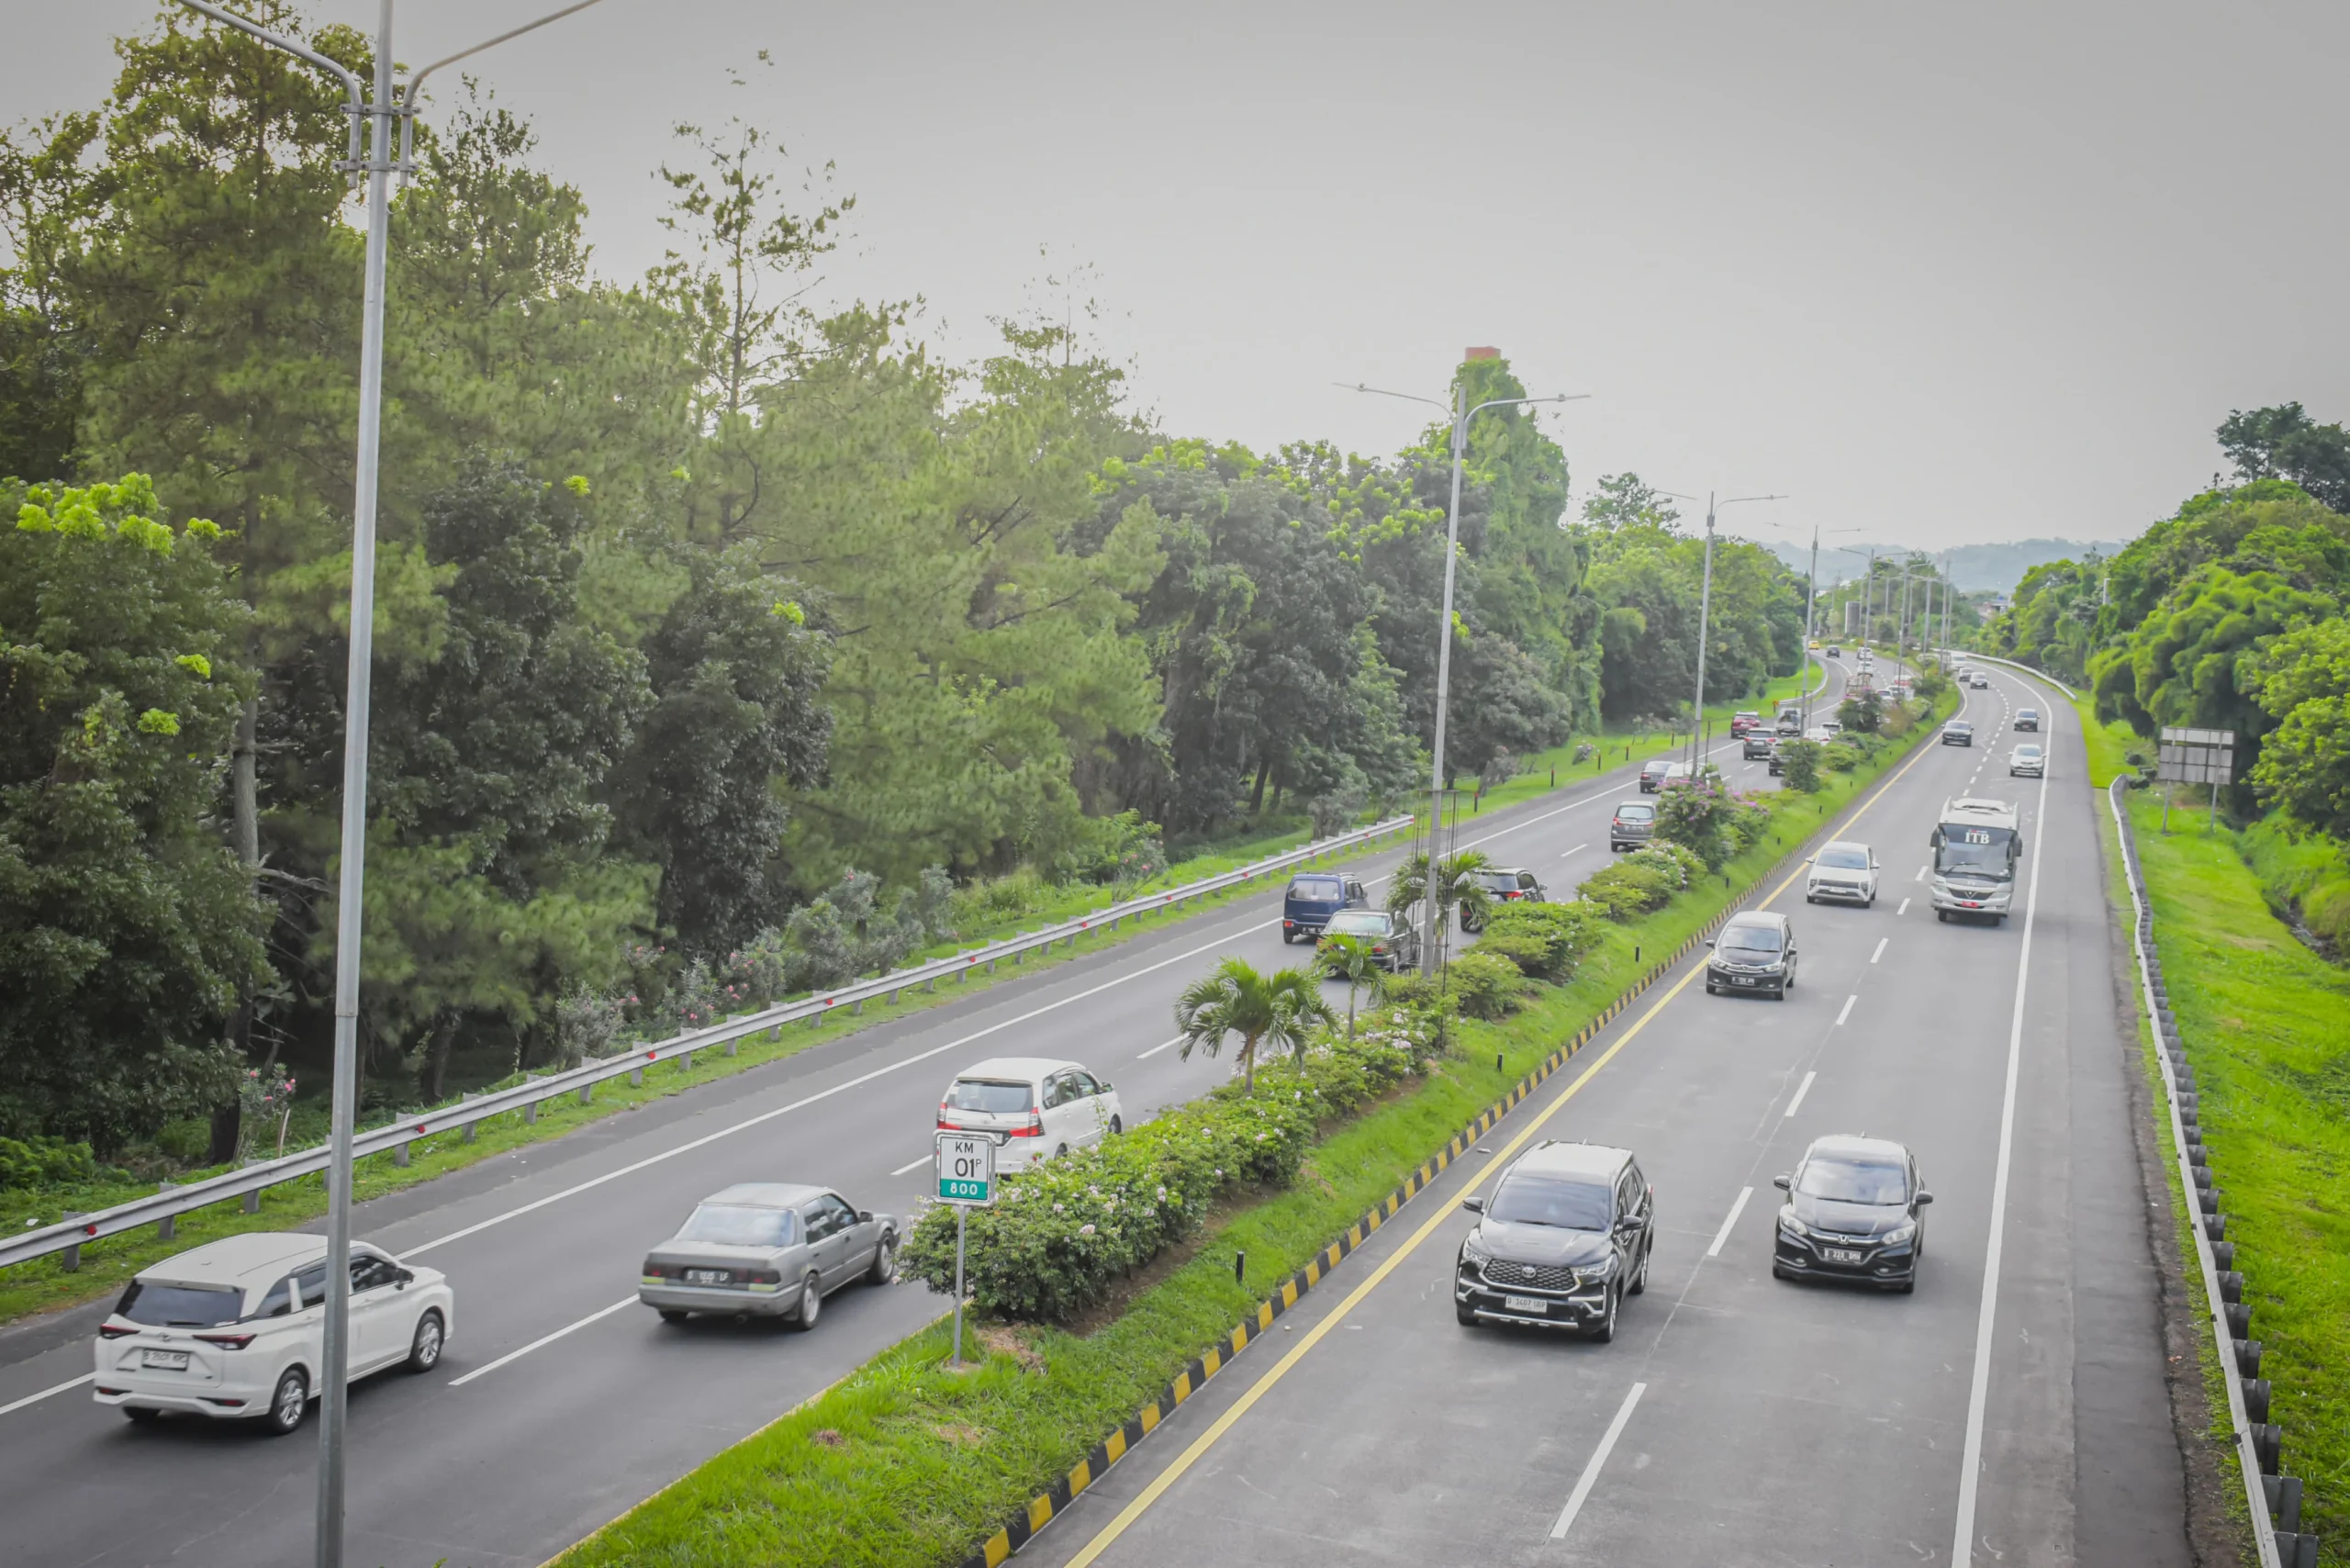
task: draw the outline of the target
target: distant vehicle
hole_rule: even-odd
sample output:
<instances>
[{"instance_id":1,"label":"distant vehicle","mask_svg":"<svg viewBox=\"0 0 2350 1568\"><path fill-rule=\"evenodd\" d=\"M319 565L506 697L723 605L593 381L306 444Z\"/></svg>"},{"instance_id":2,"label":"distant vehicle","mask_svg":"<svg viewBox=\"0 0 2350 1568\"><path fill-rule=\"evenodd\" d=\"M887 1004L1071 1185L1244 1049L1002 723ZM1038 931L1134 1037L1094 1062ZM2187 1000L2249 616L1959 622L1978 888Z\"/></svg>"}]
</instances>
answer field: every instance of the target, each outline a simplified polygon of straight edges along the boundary
<instances>
[{"instance_id":1,"label":"distant vehicle","mask_svg":"<svg viewBox=\"0 0 2350 1568\"><path fill-rule=\"evenodd\" d=\"M1709 946L1714 949L1706 969L1707 994L1739 991L1771 995L1781 1001L1796 981L1799 955L1790 923L1784 914L1745 911L1730 918Z\"/></svg>"},{"instance_id":2,"label":"distant vehicle","mask_svg":"<svg viewBox=\"0 0 2350 1568\"><path fill-rule=\"evenodd\" d=\"M998 1168L1017 1171L1123 1132L1122 1105L1113 1087L1074 1062L1054 1058L1009 1057L986 1059L957 1075L941 1098L936 1130L984 1133L999 1146Z\"/></svg>"},{"instance_id":3,"label":"distant vehicle","mask_svg":"<svg viewBox=\"0 0 2350 1568\"><path fill-rule=\"evenodd\" d=\"M99 1327L95 1348L94 1398L140 1423L168 1412L227 1419L258 1418L273 1435L288 1435L302 1425L323 1371L327 1238L317 1235L257 1231L208 1243L139 1271ZM396 1257L364 1242L351 1249L348 1364L352 1381L396 1364L419 1374L438 1366L453 1324L453 1293L444 1275L430 1268L403 1266Z\"/></svg>"},{"instance_id":4,"label":"distant vehicle","mask_svg":"<svg viewBox=\"0 0 2350 1568\"><path fill-rule=\"evenodd\" d=\"M1547 902L1547 891L1534 873L1523 868L1491 868L1474 873L1492 902L1498 904ZM1469 932L1480 929L1483 922L1463 903L1459 912L1460 929Z\"/></svg>"},{"instance_id":5,"label":"distant vehicle","mask_svg":"<svg viewBox=\"0 0 2350 1568\"><path fill-rule=\"evenodd\" d=\"M1971 747L1974 734L1973 723L1961 720L1953 720L1943 725L1941 734L1941 744L1947 745L1958 745Z\"/></svg>"},{"instance_id":6,"label":"distant vehicle","mask_svg":"<svg viewBox=\"0 0 2350 1568\"><path fill-rule=\"evenodd\" d=\"M1933 853L1930 887L1931 902L1939 921L1947 922L1954 916L1987 915L1996 923L2004 921L2010 909L2017 865L2022 852L2020 816L2012 803L1980 798L1959 798L1945 801L1929 842Z\"/></svg>"},{"instance_id":7,"label":"distant vehicle","mask_svg":"<svg viewBox=\"0 0 2350 1568\"><path fill-rule=\"evenodd\" d=\"M1803 716L1801 709L1781 711L1775 717L1774 727L1777 734L1782 738L1793 736L1801 733L1803 728Z\"/></svg>"},{"instance_id":8,"label":"distant vehicle","mask_svg":"<svg viewBox=\"0 0 2350 1568\"><path fill-rule=\"evenodd\" d=\"M1848 841L1830 842L1810 859L1807 880L1807 902L1817 903L1826 900L1857 902L1865 907L1873 906L1878 887L1878 859L1867 845Z\"/></svg>"},{"instance_id":9,"label":"distant vehicle","mask_svg":"<svg viewBox=\"0 0 2350 1568\"><path fill-rule=\"evenodd\" d=\"M1464 1326L1502 1323L1575 1330L1600 1343L1613 1338L1623 1297L1645 1292L1654 1233L1654 1194L1630 1150L1605 1146L1545 1139L1505 1169L1490 1199L1472 1194L1461 1204L1480 1220L1462 1241L1456 1261L1456 1317Z\"/></svg>"},{"instance_id":10,"label":"distant vehicle","mask_svg":"<svg viewBox=\"0 0 2350 1568\"><path fill-rule=\"evenodd\" d=\"M2017 711L2013 723L2014 731L2037 733L2040 728L2041 716L2037 709L2026 707Z\"/></svg>"},{"instance_id":11,"label":"distant vehicle","mask_svg":"<svg viewBox=\"0 0 2350 1568\"><path fill-rule=\"evenodd\" d=\"M1361 881L1355 876L1338 873L1303 873L1292 877L1285 891L1281 935L1285 945L1303 937L1309 940L1318 935L1331 916L1344 908L1369 908L1371 901Z\"/></svg>"},{"instance_id":12,"label":"distant vehicle","mask_svg":"<svg viewBox=\"0 0 2350 1568\"><path fill-rule=\"evenodd\" d=\"M1987 675L1980 671L1975 671L1969 683L1972 689L1987 689L1990 684Z\"/></svg>"},{"instance_id":13,"label":"distant vehicle","mask_svg":"<svg viewBox=\"0 0 2350 1568\"><path fill-rule=\"evenodd\" d=\"M1827 727L1825 723L1819 723L1804 732L1802 738L1823 745L1832 743L1836 738L1836 732Z\"/></svg>"},{"instance_id":14,"label":"distant vehicle","mask_svg":"<svg viewBox=\"0 0 2350 1568\"><path fill-rule=\"evenodd\" d=\"M1840 720L1829 717L1823 717L1818 721L1817 727L1831 738L1841 734L1843 727Z\"/></svg>"},{"instance_id":15,"label":"distant vehicle","mask_svg":"<svg viewBox=\"0 0 2350 1568\"><path fill-rule=\"evenodd\" d=\"M1387 910L1346 910L1332 917L1317 943L1317 952L1335 936L1352 936L1368 944L1380 967L1392 973L1402 973L1419 966L1422 941L1416 923Z\"/></svg>"},{"instance_id":16,"label":"distant vehicle","mask_svg":"<svg viewBox=\"0 0 2350 1568\"><path fill-rule=\"evenodd\" d=\"M1775 716L1782 719L1792 713L1800 717L1807 705L1801 698L1786 698L1779 700L1774 708Z\"/></svg>"},{"instance_id":17,"label":"distant vehicle","mask_svg":"<svg viewBox=\"0 0 2350 1568\"><path fill-rule=\"evenodd\" d=\"M1655 823L1656 804L1636 800L1620 802L1611 821L1610 836L1611 853L1637 848L1652 839Z\"/></svg>"},{"instance_id":18,"label":"distant vehicle","mask_svg":"<svg viewBox=\"0 0 2350 1568\"><path fill-rule=\"evenodd\" d=\"M1657 793L1666 783L1690 776L1689 765L1664 756L1651 759L1643 766L1639 781L1639 789L1645 793Z\"/></svg>"},{"instance_id":19,"label":"distant vehicle","mask_svg":"<svg viewBox=\"0 0 2350 1568\"><path fill-rule=\"evenodd\" d=\"M1734 713L1730 722L1729 731L1732 738L1744 738L1762 725L1761 714L1754 711L1740 711Z\"/></svg>"},{"instance_id":20,"label":"distant vehicle","mask_svg":"<svg viewBox=\"0 0 2350 1568\"><path fill-rule=\"evenodd\" d=\"M675 1234L651 1250L642 1267L638 1298L667 1322L679 1322L697 1312L739 1316L789 1316L803 1331L816 1327L825 1295L858 1280L884 1285L895 1279L901 1223L893 1215L857 1209L829 1188L787 1183L744 1183L727 1187L699 1203Z\"/></svg>"},{"instance_id":21,"label":"distant vehicle","mask_svg":"<svg viewBox=\"0 0 2350 1568\"><path fill-rule=\"evenodd\" d=\"M2016 746L2011 753L2009 763L2010 776L2044 777L2044 754L2042 746L2034 743L2023 743Z\"/></svg>"},{"instance_id":22,"label":"distant vehicle","mask_svg":"<svg viewBox=\"0 0 2350 1568\"><path fill-rule=\"evenodd\" d=\"M1767 759L1774 754L1777 737L1767 732L1757 729L1750 731L1744 738L1742 745L1742 756L1745 760Z\"/></svg>"},{"instance_id":23,"label":"distant vehicle","mask_svg":"<svg viewBox=\"0 0 2350 1568\"><path fill-rule=\"evenodd\" d=\"M1834 660L1841 660L1842 656L1841 646L1830 645L1826 651L1826 657Z\"/></svg>"},{"instance_id":24,"label":"distant vehicle","mask_svg":"<svg viewBox=\"0 0 2350 1568\"><path fill-rule=\"evenodd\" d=\"M1914 1291L1924 1247L1924 1210L1933 1196L1920 1185L1914 1156L1902 1145L1888 1139L1833 1136L1815 1139L1794 1171L1774 1177L1774 1185L1789 1194L1777 1217L1772 1271L1780 1280L1816 1276L1865 1282L1908 1294Z\"/></svg>"}]
</instances>

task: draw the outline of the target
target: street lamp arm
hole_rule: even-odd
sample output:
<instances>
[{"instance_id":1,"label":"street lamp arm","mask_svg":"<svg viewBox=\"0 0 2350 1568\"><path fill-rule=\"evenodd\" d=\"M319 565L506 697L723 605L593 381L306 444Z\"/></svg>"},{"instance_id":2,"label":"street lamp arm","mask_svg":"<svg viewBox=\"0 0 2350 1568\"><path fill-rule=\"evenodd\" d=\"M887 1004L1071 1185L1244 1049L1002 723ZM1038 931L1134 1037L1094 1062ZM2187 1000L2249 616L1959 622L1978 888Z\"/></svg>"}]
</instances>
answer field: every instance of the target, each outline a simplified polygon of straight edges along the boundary
<instances>
[{"instance_id":1,"label":"street lamp arm","mask_svg":"<svg viewBox=\"0 0 2350 1568\"><path fill-rule=\"evenodd\" d=\"M361 122L365 113L364 87L359 79L344 66L297 41L264 28L207 0L180 0L188 8L257 39L315 67L339 80L347 94L347 113L350 121L347 168L355 174L361 160Z\"/></svg>"},{"instance_id":2,"label":"street lamp arm","mask_svg":"<svg viewBox=\"0 0 2350 1568\"><path fill-rule=\"evenodd\" d=\"M423 82L436 71L596 5L600 0L577 0L570 5L431 63L415 73L406 84L401 100L403 118L400 162L405 166L408 162L411 149L414 114Z\"/></svg>"},{"instance_id":3,"label":"street lamp arm","mask_svg":"<svg viewBox=\"0 0 2350 1568\"><path fill-rule=\"evenodd\" d=\"M1415 395L1371 387L1362 383L1340 383L1333 382L1334 386L1365 394L1383 396L1413 401L1449 409L1449 404Z\"/></svg>"},{"instance_id":4,"label":"street lamp arm","mask_svg":"<svg viewBox=\"0 0 2350 1568\"><path fill-rule=\"evenodd\" d=\"M1769 501L1788 498L1785 495L1773 494L1728 498L1717 503L1718 507L1753 501Z\"/></svg>"}]
</instances>

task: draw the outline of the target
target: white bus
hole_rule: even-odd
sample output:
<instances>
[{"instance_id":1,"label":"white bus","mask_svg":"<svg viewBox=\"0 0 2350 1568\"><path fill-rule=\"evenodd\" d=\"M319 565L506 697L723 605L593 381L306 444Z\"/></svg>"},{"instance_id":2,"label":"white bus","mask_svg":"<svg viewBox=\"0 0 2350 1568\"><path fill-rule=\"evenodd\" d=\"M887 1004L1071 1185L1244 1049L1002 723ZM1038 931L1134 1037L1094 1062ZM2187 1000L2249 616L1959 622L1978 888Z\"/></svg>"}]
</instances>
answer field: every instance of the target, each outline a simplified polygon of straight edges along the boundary
<instances>
[{"instance_id":1,"label":"white bus","mask_svg":"<svg viewBox=\"0 0 2350 1568\"><path fill-rule=\"evenodd\" d=\"M1961 798L1946 801L1930 842L1934 853L1931 874L1931 902L1940 922L1969 914L1989 916L1995 923L2003 922L2010 910L2022 846L2018 808L2009 803L1990 799Z\"/></svg>"}]
</instances>

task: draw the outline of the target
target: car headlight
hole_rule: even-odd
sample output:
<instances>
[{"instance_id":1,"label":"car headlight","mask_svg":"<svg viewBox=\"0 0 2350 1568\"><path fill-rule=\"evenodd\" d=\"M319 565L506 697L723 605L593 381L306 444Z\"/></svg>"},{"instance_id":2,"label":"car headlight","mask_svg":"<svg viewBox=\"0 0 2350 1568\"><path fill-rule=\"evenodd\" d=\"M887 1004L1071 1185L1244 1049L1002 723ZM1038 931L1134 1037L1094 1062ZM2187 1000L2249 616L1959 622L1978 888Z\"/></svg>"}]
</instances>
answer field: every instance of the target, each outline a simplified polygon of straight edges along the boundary
<instances>
[{"instance_id":1,"label":"car headlight","mask_svg":"<svg viewBox=\"0 0 2350 1568\"><path fill-rule=\"evenodd\" d=\"M1795 1215L1791 1207L1783 1207L1778 1217L1779 1227L1785 1233L1799 1238L1808 1238L1810 1232Z\"/></svg>"},{"instance_id":2,"label":"car headlight","mask_svg":"<svg viewBox=\"0 0 2350 1568\"><path fill-rule=\"evenodd\" d=\"M1473 1232L1461 1244L1460 1260L1463 1263L1482 1267L1492 1260L1492 1254L1479 1244L1477 1234Z\"/></svg>"},{"instance_id":3,"label":"car headlight","mask_svg":"<svg viewBox=\"0 0 2350 1568\"><path fill-rule=\"evenodd\" d=\"M1917 1228L1915 1221L1904 1223L1885 1233L1879 1239L1885 1245L1899 1245L1914 1239Z\"/></svg>"}]
</instances>

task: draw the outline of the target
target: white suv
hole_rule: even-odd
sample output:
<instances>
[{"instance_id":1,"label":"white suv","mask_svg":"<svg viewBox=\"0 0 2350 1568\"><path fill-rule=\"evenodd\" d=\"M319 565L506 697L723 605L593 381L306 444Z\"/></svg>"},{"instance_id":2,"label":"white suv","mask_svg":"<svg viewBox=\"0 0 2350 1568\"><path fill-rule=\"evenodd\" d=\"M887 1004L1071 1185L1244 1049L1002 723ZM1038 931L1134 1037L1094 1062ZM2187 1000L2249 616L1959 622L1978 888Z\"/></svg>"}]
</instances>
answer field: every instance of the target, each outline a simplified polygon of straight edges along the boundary
<instances>
[{"instance_id":1,"label":"white suv","mask_svg":"<svg viewBox=\"0 0 2350 1568\"><path fill-rule=\"evenodd\" d=\"M999 1169L1022 1170L1123 1132L1122 1107L1113 1086L1074 1062L1050 1058L1006 1058L984 1060L957 1075L941 1099L936 1126L939 1131L985 1132L1000 1148Z\"/></svg>"},{"instance_id":2,"label":"white suv","mask_svg":"<svg viewBox=\"0 0 2350 1568\"><path fill-rule=\"evenodd\" d=\"M303 1423L309 1400L319 1394L323 1354L326 1238L264 1231L209 1243L140 1272L100 1327L95 1349L95 1400L144 1422L168 1411L220 1418L261 1418L272 1433L290 1434ZM374 1247L354 1243L350 1259L349 1373L352 1380L396 1364L421 1373L439 1364L453 1323L453 1294L443 1274L428 1268L409 1268Z\"/></svg>"},{"instance_id":3,"label":"white suv","mask_svg":"<svg viewBox=\"0 0 2350 1568\"><path fill-rule=\"evenodd\" d=\"M1816 903L1828 900L1855 902L1872 907L1878 889L1878 859L1867 845L1848 841L1835 841L1827 845L1810 859L1807 880L1807 902Z\"/></svg>"}]
</instances>

